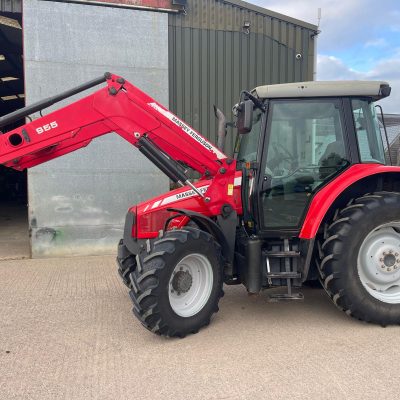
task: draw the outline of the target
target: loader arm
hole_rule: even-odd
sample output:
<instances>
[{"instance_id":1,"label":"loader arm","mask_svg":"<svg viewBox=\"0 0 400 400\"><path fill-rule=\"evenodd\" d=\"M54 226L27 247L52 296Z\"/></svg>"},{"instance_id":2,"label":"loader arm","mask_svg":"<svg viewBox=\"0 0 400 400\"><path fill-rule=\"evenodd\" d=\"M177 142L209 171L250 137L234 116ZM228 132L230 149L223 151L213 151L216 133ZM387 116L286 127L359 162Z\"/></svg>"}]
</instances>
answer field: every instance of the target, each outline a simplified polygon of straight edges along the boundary
<instances>
[{"instance_id":1,"label":"loader arm","mask_svg":"<svg viewBox=\"0 0 400 400\"><path fill-rule=\"evenodd\" d=\"M232 190L235 172L235 163L211 143L145 93L119 76L107 73L104 76L57 96L32 105L0 118L0 128L10 123L36 112L72 95L104 82L106 86L83 98L0 136L0 164L17 170L21 170L35 166L86 146L95 138L112 132L116 133L137 148L172 180L182 185L189 185L203 200L212 215L219 215L223 206L227 204L233 206ZM201 174L202 179L213 179L206 193L200 193L187 177L184 166L188 166Z\"/></svg>"}]
</instances>

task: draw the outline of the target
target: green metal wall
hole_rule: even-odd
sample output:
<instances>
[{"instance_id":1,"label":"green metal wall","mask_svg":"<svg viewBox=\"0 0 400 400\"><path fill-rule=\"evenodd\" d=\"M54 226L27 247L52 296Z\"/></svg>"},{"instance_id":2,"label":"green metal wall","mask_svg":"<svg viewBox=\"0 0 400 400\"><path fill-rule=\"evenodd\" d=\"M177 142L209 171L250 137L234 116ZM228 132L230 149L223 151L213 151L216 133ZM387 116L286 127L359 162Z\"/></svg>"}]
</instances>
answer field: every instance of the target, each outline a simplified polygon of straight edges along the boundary
<instances>
[{"instance_id":1,"label":"green metal wall","mask_svg":"<svg viewBox=\"0 0 400 400\"><path fill-rule=\"evenodd\" d=\"M216 0L188 0L187 14L169 15L169 108L205 136L215 142L217 124L213 112L213 103L222 109L230 120L232 106L237 102L241 89L253 89L256 85L312 80L314 64L314 40L312 36L316 32L317 26L304 23L237 0L228 1ZM250 29L248 35L243 28L244 22L250 22ZM301 54L301 59L296 59L296 54ZM232 139L227 143L232 149Z\"/></svg>"}]
</instances>

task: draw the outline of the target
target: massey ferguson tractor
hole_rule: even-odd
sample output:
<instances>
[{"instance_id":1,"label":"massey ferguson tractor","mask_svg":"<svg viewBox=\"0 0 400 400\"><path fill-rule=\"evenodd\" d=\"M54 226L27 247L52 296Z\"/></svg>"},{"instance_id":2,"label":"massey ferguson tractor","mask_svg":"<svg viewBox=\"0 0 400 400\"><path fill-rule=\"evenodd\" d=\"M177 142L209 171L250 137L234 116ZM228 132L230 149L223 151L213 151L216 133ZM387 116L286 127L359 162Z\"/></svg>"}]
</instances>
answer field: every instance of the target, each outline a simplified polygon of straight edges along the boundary
<instances>
[{"instance_id":1,"label":"massey ferguson tractor","mask_svg":"<svg viewBox=\"0 0 400 400\"><path fill-rule=\"evenodd\" d=\"M385 82L310 82L260 86L249 92L243 91L234 110L237 134L233 157L223 153L227 122L221 110L215 109L219 120L218 147L213 144L157 102L121 77L107 73L102 77L57 96L21 109L0 119L0 128L47 107L56 102L104 82L106 86L82 99L0 136L0 163L16 170L30 168L88 145L94 138L114 131L135 147L181 188L131 207L127 213L123 239L119 243L117 260L122 280L130 290L134 314L147 329L159 335L182 337L208 325L223 293L223 285L243 284L252 295L265 289L284 287L284 292L271 291L270 301L302 300L303 296L297 291L304 283L318 279L336 306L352 317L384 326L400 323L400 169L388 161L374 102L390 95L391 87ZM201 177L194 182L192 171L196 171Z\"/></svg>"}]
</instances>

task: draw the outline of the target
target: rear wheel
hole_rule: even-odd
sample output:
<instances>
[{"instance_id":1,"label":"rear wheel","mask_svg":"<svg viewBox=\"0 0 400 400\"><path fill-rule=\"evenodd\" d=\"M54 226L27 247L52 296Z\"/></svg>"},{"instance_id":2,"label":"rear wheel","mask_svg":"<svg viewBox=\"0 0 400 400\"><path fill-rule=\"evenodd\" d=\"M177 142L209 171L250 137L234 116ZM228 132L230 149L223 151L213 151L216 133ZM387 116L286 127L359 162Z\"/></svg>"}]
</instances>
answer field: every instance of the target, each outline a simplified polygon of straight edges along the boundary
<instances>
[{"instance_id":1,"label":"rear wheel","mask_svg":"<svg viewBox=\"0 0 400 400\"><path fill-rule=\"evenodd\" d=\"M133 312L145 327L153 332L161 335L183 337L189 333L195 333L202 327L209 324L212 314L218 311L218 303L223 294L222 287L222 273L223 269L220 248L211 235L203 231L185 226L185 229L169 231L161 238L156 240L137 256L137 266L130 275L131 285L130 295L134 305Z\"/></svg>"},{"instance_id":2,"label":"rear wheel","mask_svg":"<svg viewBox=\"0 0 400 400\"><path fill-rule=\"evenodd\" d=\"M336 214L334 219L327 229L325 239L321 247L321 261L319 265L319 270L324 287L336 305L348 314L358 319L383 325L400 324L400 193L379 192L361 197L353 201L345 208Z\"/></svg>"},{"instance_id":3,"label":"rear wheel","mask_svg":"<svg viewBox=\"0 0 400 400\"><path fill-rule=\"evenodd\" d=\"M371 231L362 244L359 252L358 263L358 272L361 282L370 295L383 302L393 304L400 304L400 221L384 224Z\"/></svg>"}]
</instances>

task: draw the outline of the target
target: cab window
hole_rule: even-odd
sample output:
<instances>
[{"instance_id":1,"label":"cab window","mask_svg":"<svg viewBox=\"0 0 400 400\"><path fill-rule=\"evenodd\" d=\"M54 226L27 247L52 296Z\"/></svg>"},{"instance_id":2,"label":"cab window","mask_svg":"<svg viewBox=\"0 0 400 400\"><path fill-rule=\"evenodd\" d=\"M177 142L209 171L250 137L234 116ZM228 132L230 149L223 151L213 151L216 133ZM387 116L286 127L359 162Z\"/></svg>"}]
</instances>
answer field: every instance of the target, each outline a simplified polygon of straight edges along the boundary
<instances>
[{"instance_id":1,"label":"cab window","mask_svg":"<svg viewBox=\"0 0 400 400\"><path fill-rule=\"evenodd\" d=\"M268 229L280 227L294 228L298 226L309 202L311 194L350 164L347 158L343 124L341 118L341 103L336 100L322 99L312 100L305 99L292 101L277 101L272 103L270 110L268 126L269 134L264 151L267 156L264 163L264 181L261 190L261 201L263 210L264 228Z\"/></svg>"},{"instance_id":2,"label":"cab window","mask_svg":"<svg viewBox=\"0 0 400 400\"><path fill-rule=\"evenodd\" d=\"M361 162L366 163L378 163L385 164L385 155L379 121L377 117L373 103L369 101L360 99L353 99L352 104L355 127L357 138L360 157Z\"/></svg>"},{"instance_id":3,"label":"cab window","mask_svg":"<svg viewBox=\"0 0 400 400\"><path fill-rule=\"evenodd\" d=\"M244 162L251 162L256 161L257 155L258 146L261 130L261 123L264 112L258 109L255 109L253 117L253 122L251 131L247 134L243 135L238 134L237 138L237 142L235 148L235 152L237 155L237 160Z\"/></svg>"}]
</instances>

